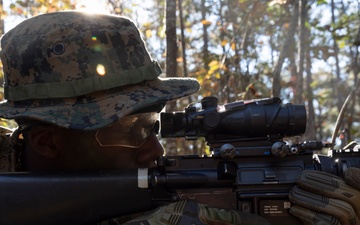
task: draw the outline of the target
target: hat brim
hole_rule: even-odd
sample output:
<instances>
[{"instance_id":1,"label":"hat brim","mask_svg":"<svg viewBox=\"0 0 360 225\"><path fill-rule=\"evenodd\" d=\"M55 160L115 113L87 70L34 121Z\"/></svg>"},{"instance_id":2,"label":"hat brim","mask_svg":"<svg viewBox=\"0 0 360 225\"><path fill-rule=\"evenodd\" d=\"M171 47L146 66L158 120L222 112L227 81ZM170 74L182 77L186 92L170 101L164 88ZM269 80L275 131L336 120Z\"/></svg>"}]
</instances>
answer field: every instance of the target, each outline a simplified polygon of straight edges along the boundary
<instances>
[{"instance_id":1,"label":"hat brim","mask_svg":"<svg viewBox=\"0 0 360 225\"><path fill-rule=\"evenodd\" d=\"M57 125L62 127L74 129L89 130L99 129L112 123L123 117L143 108L188 96L198 91L200 87L197 79L187 78L159 78L151 81L145 81L139 84L119 87L73 98L36 100L29 100L20 102L5 101L0 104L0 117L8 119L25 118L30 118Z\"/></svg>"}]
</instances>

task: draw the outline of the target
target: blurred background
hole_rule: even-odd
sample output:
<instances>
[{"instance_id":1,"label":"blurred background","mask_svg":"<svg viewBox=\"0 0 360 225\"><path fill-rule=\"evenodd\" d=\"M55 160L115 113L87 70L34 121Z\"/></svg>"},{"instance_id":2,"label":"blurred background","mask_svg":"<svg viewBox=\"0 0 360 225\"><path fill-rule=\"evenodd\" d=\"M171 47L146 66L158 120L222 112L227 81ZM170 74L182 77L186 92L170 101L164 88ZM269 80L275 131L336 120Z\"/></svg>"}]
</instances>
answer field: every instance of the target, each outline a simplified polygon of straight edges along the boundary
<instances>
[{"instance_id":1,"label":"blurred background","mask_svg":"<svg viewBox=\"0 0 360 225\"><path fill-rule=\"evenodd\" d=\"M360 61L359 57L360 43L360 0L179 0L17 0L0 0L0 34L6 32L23 20L40 14L62 10L80 10L92 13L108 13L127 16L133 19L140 29L154 59L160 63L167 76L190 77L198 79L202 87L199 93L168 105L167 111L183 110L187 105L207 96L217 96L220 105L239 100L274 97L280 97L284 103L305 104L308 112L307 130L301 139L330 141L335 134L336 146L340 147L353 140L360 141L360 94L359 81ZM195 142L189 145L183 138L164 142L165 149L172 154L199 154L208 153L203 142ZM13 122L1 120L2 126L15 126ZM335 124L341 110L344 112L336 129ZM3 83L3 75L1 70L0 77Z\"/></svg>"}]
</instances>

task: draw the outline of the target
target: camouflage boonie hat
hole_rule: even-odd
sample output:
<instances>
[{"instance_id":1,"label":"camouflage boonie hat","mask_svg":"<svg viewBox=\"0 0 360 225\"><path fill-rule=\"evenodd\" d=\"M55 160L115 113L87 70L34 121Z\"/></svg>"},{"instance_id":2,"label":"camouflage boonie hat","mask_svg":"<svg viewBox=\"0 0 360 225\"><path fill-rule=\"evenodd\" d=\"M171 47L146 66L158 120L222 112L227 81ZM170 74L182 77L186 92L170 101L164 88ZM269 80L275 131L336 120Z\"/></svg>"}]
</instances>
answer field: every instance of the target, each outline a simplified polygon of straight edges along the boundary
<instances>
[{"instance_id":1,"label":"camouflage boonie hat","mask_svg":"<svg viewBox=\"0 0 360 225\"><path fill-rule=\"evenodd\" d=\"M26 20L5 34L1 40L1 59L3 64L5 81L4 88L5 101L0 104L0 117L11 119L24 117L40 120L68 128L88 130L101 128L114 122L120 118L140 109L193 94L199 90L199 84L195 79L187 78L158 78L162 72L157 62L152 59L148 52L137 28L132 21L124 17L101 14L90 14L74 11L66 11L40 15Z\"/></svg>"}]
</instances>

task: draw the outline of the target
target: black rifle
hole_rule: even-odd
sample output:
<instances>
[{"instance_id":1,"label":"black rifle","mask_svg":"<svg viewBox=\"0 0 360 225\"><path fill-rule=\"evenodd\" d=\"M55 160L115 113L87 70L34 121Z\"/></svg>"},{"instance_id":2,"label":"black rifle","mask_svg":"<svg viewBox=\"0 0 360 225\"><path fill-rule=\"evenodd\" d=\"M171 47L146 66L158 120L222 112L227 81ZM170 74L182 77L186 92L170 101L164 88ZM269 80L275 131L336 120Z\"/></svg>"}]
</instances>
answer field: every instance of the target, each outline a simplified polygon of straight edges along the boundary
<instances>
[{"instance_id":1,"label":"black rifle","mask_svg":"<svg viewBox=\"0 0 360 225\"><path fill-rule=\"evenodd\" d=\"M283 106L278 98L266 99L246 102L242 101L219 106L215 97L203 98L201 105L202 109L198 109L194 106L187 107L184 112L168 113L161 114L161 137L184 137L189 140L204 136L213 156L168 156L159 158L157 168L150 168L109 171L93 171L74 173L0 173L0 224L56 224L90 224L110 218L144 211L182 199L189 199L215 207L231 209L258 214L273 224L302 224L287 212L291 205L288 199L288 193L295 183L296 177L304 170L319 170L342 176L347 167L360 167L359 145L353 142L341 150L332 150L332 157L314 154L313 150L320 150L329 146L317 141L307 141L291 145L283 141L283 137L301 135L306 129L306 111L304 106L288 104Z\"/></svg>"}]
</instances>

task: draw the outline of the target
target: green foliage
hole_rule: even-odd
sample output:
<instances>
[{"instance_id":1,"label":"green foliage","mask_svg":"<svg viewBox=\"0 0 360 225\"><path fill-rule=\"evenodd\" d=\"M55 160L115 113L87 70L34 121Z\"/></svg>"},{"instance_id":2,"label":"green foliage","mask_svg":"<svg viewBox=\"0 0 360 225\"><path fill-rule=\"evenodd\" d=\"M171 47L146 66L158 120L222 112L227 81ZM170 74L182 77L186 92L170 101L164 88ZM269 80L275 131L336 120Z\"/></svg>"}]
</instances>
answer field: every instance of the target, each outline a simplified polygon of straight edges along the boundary
<instances>
[{"instance_id":1,"label":"green foliage","mask_svg":"<svg viewBox=\"0 0 360 225\"><path fill-rule=\"evenodd\" d=\"M317 5L320 5L327 4L329 3L325 0L317 0Z\"/></svg>"}]
</instances>

